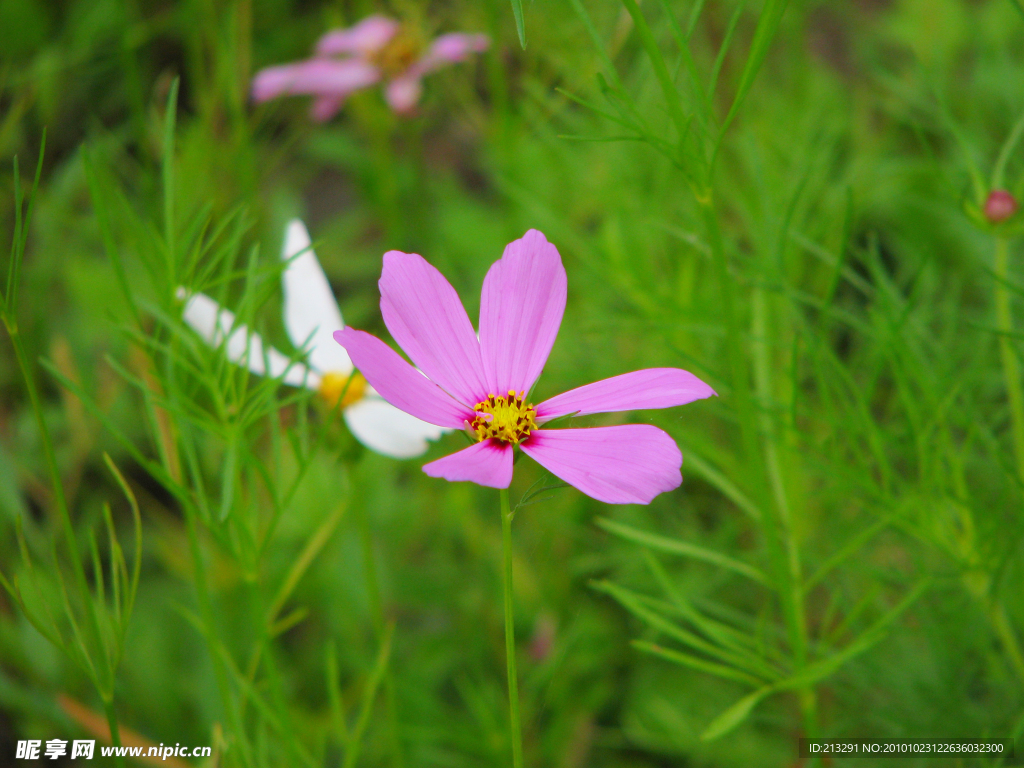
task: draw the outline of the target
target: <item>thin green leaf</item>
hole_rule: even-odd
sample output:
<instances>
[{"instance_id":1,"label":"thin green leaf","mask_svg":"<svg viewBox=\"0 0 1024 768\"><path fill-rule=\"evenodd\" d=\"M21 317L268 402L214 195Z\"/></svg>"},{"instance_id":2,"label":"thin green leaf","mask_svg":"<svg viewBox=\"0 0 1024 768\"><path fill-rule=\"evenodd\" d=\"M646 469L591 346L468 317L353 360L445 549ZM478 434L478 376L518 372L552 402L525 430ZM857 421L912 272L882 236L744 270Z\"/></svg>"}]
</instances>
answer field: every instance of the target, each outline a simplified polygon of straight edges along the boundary
<instances>
[{"instance_id":1,"label":"thin green leaf","mask_svg":"<svg viewBox=\"0 0 1024 768\"><path fill-rule=\"evenodd\" d=\"M993 169L991 180L991 189L1003 189L1005 184L1004 176L1006 167L1013 152L1024 133L1024 113L1022 113L1004 143L1001 149L996 163Z\"/></svg>"},{"instance_id":2,"label":"thin green leaf","mask_svg":"<svg viewBox=\"0 0 1024 768\"><path fill-rule=\"evenodd\" d=\"M639 530L606 518L598 518L595 523L603 529L633 542L664 552L704 561L733 571L766 586L770 584L768 578L757 568L717 552L683 541Z\"/></svg>"},{"instance_id":3,"label":"thin green leaf","mask_svg":"<svg viewBox=\"0 0 1024 768\"><path fill-rule=\"evenodd\" d=\"M178 284L175 266L176 255L174 211L175 182L174 175L174 144L178 95L180 79L176 77L172 82L166 104L162 154L162 174L164 211L164 243L166 263L166 283L174 289Z\"/></svg>"},{"instance_id":4,"label":"thin green leaf","mask_svg":"<svg viewBox=\"0 0 1024 768\"><path fill-rule=\"evenodd\" d=\"M892 518L886 517L877 521L859 533L825 561L813 575L805 581L803 588L804 594L808 592L830 572L858 551L872 538L891 524Z\"/></svg>"},{"instance_id":5,"label":"thin green leaf","mask_svg":"<svg viewBox=\"0 0 1024 768\"><path fill-rule=\"evenodd\" d=\"M522 49L526 49L526 43L524 21L524 16L522 6L522 0L511 0L512 7L518 36Z\"/></svg>"},{"instance_id":6,"label":"thin green leaf","mask_svg":"<svg viewBox=\"0 0 1024 768\"><path fill-rule=\"evenodd\" d=\"M707 641L692 633L677 626L667 619L642 605L638 595L611 582L601 581L592 583L593 587L611 596L625 608L655 629L681 643L716 658L725 664L729 672L723 675L732 679L757 685L778 676L756 664L751 664L749 658L734 653ZM708 661L717 668L723 665Z\"/></svg>"},{"instance_id":7,"label":"thin green leaf","mask_svg":"<svg viewBox=\"0 0 1024 768\"><path fill-rule=\"evenodd\" d=\"M16 213L15 244L9 273L7 290L5 294L5 310L12 318L16 307L20 278L20 270L30 230L30 226L38 191L46 145L46 129L44 128L42 134L33 184L27 199L27 205L23 219L21 215L22 201L17 158L14 159L15 173L15 191Z\"/></svg>"},{"instance_id":8,"label":"thin green leaf","mask_svg":"<svg viewBox=\"0 0 1024 768\"><path fill-rule=\"evenodd\" d=\"M812 686L829 676L854 657L865 652L884 637L886 628L929 588L930 581L926 579L918 583L911 592L858 638L837 654L810 665L789 678L761 688L747 695L716 718L702 734L701 740L710 741L724 735L744 721L756 705L768 695L776 692Z\"/></svg>"},{"instance_id":9,"label":"thin green leaf","mask_svg":"<svg viewBox=\"0 0 1024 768\"><path fill-rule=\"evenodd\" d=\"M110 418L84 391L77 383L63 375L60 371L46 361L42 361L42 365L66 388L78 397L89 412L98 419L117 441L132 457L143 468L179 501L185 504L190 503L189 493L181 484L175 481L165 469L147 458L138 448L114 423Z\"/></svg>"},{"instance_id":10,"label":"thin green leaf","mask_svg":"<svg viewBox=\"0 0 1024 768\"><path fill-rule=\"evenodd\" d=\"M750 498L743 493L739 488L698 454L691 447L683 447L683 452L686 458L686 466L695 470L706 481L716 488L755 521L759 521L761 517L761 512Z\"/></svg>"},{"instance_id":11,"label":"thin green leaf","mask_svg":"<svg viewBox=\"0 0 1024 768\"><path fill-rule=\"evenodd\" d=\"M686 36L688 42L694 31L705 4L705 0L697 0L692 7L689 20L687 25Z\"/></svg>"},{"instance_id":12,"label":"thin green leaf","mask_svg":"<svg viewBox=\"0 0 1024 768\"><path fill-rule=\"evenodd\" d=\"M632 640L631 645L638 650L693 669L722 678L755 685L761 682L756 678L745 674L731 667L711 662L689 654L675 650L666 648L651 642L639 640Z\"/></svg>"},{"instance_id":13,"label":"thin green leaf","mask_svg":"<svg viewBox=\"0 0 1024 768\"><path fill-rule=\"evenodd\" d=\"M725 134L739 110L761 67L784 14L788 0L767 0L761 12L748 55L732 104L722 125L721 136Z\"/></svg>"},{"instance_id":14,"label":"thin green leaf","mask_svg":"<svg viewBox=\"0 0 1024 768\"><path fill-rule=\"evenodd\" d=\"M347 746L350 740L350 736L345 718L343 702L340 687L338 681L338 670L335 645L333 639L328 641L325 653L326 657L326 681L330 706L332 724L337 733L342 744Z\"/></svg>"},{"instance_id":15,"label":"thin green leaf","mask_svg":"<svg viewBox=\"0 0 1024 768\"><path fill-rule=\"evenodd\" d=\"M727 28L714 63L710 80L707 90L709 102L713 104L713 101L722 67L729 49L740 18L745 7L745 2L739 2L730 19Z\"/></svg>"},{"instance_id":16,"label":"thin green leaf","mask_svg":"<svg viewBox=\"0 0 1024 768\"><path fill-rule=\"evenodd\" d=\"M647 55L653 67L661 88L671 117L676 126L678 134L678 141L682 141L686 135L688 127L688 119L683 110L681 96L675 87L667 66L652 32L644 16L635 0L622 0L633 21Z\"/></svg>"},{"instance_id":17,"label":"thin green leaf","mask_svg":"<svg viewBox=\"0 0 1024 768\"><path fill-rule=\"evenodd\" d=\"M320 551L330 538L348 508L347 503L343 502L338 504L328 517L318 527L294 562L267 612L268 623L273 622L287 600Z\"/></svg>"},{"instance_id":18,"label":"thin green leaf","mask_svg":"<svg viewBox=\"0 0 1024 768\"><path fill-rule=\"evenodd\" d=\"M235 486L238 479L238 460L239 446L236 438L228 442L222 466L221 485L221 504L218 519L222 524L231 513L234 500Z\"/></svg>"},{"instance_id":19,"label":"thin green leaf","mask_svg":"<svg viewBox=\"0 0 1024 768\"><path fill-rule=\"evenodd\" d=\"M623 141L642 141L644 140L641 136L619 135L604 137L587 136L566 134L559 134L557 138L573 141L599 143L609 143Z\"/></svg>"},{"instance_id":20,"label":"thin green leaf","mask_svg":"<svg viewBox=\"0 0 1024 768\"><path fill-rule=\"evenodd\" d=\"M361 741L369 723L372 705L388 664L395 624L391 622L387 627L382 638L380 650L364 691L360 713L353 731L345 757L343 768L354 768L357 764Z\"/></svg>"},{"instance_id":21,"label":"thin green leaf","mask_svg":"<svg viewBox=\"0 0 1024 768\"><path fill-rule=\"evenodd\" d=\"M764 657L753 650L757 645L757 640L723 623L707 617L692 604L675 585L658 559L648 548L644 552L646 562L662 589L682 616L688 620L700 631L720 644L747 659L748 664L761 671L762 675L768 679L779 677L780 673L769 664Z\"/></svg>"},{"instance_id":22,"label":"thin green leaf","mask_svg":"<svg viewBox=\"0 0 1024 768\"><path fill-rule=\"evenodd\" d=\"M118 250L110 225L109 207L92 160L92 155L87 145L82 149L83 164L86 181L104 249L113 269L122 295L126 301L137 325L141 327L141 316L135 301L134 291L130 287L123 261Z\"/></svg>"},{"instance_id":23,"label":"thin green leaf","mask_svg":"<svg viewBox=\"0 0 1024 768\"><path fill-rule=\"evenodd\" d=\"M724 735L735 728L746 719L757 704L776 689L772 686L765 686L745 696L730 707L712 721L700 736L702 741L712 741Z\"/></svg>"},{"instance_id":24,"label":"thin green leaf","mask_svg":"<svg viewBox=\"0 0 1024 768\"><path fill-rule=\"evenodd\" d=\"M625 89L614 65L606 50L605 44L585 8L580 0L569 0L570 4L580 18L590 38L607 74L620 92L625 93Z\"/></svg>"},{"instance_id":25,"label":"thin green leaf","mask_svg":"<svg viewBox=\"0 0 1024 768\"><path fill-rule=\"evenodd\" d=\"M702 129L707 132L710 115L710 104L700 80L700 76L689 46L689 36L684 33L677 21L668 0L659 0L664 13L669 20L670 27L688 73L695 97L697 108L697 115Z\"/></svg>"},{"instance_id":26,"label":"thin green leaf","mask_svg":"<svg viewBox=\"0 0 1024 768\"><path fill-rule=\"evenodd\" d=\"M269 626L267 631L268 639L273 639L284 633L305 619L309 614L309 609L303 606L296 609L279 620L274 622Z\"/></svg>"},{"instance_id":27,"label":"thin green leaf","mask_svg":"<svg viewBox=\"0 0 1024 768\"><path fill-rule=\"evenodd\" d=\"M128 591L126 596L122 624L122 644L123 642L123 635L127 628L127 623L132 613L137 593L141 571L142 545L142 531L141 514L136 497L122 474L108 453L104 452L104 462L113 475L129 504L132 514L134 526L134 551L131 577L127 582ZM122 555L122 566L125 564Z\"/></svg>"}]
</instances>

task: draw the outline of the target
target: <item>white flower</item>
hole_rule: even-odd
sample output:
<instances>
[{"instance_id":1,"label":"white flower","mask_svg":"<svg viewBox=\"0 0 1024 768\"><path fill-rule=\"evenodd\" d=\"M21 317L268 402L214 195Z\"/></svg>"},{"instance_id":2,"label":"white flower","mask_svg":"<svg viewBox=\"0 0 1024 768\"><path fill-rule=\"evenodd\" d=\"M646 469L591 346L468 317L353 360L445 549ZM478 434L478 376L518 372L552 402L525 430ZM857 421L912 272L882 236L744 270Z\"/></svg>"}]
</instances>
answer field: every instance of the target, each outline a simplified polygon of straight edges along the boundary
<instances>
[{"instance_id":1,"label":"white flower","mask_svg":"<svg viewBox=\"0 0 1024 768\"><path fill-rule=\"evenodd\" d=\"M257 374L280 378L284 384L316 390L330 407L337 406L340 397L345 420L352 434L365 446L381 454L397 458L409 458L425 453L429 440L436 439L448 430L424 422L390 405L356 372L347 351L333 340L332 333L344 327L340 310L326 277L311 247L310 237L304 224L296 218L287 225L282 259L289 262L282 275L284 294L284 323L291 342L299 349L307 351L308 365L292 360L272 347L265 348L259 335L236 321L235 315L204 294L177 289L178 298L186 302L183 312L184 321L213 347L223 346L227 358Z\"/></svg>"}]
</instances>

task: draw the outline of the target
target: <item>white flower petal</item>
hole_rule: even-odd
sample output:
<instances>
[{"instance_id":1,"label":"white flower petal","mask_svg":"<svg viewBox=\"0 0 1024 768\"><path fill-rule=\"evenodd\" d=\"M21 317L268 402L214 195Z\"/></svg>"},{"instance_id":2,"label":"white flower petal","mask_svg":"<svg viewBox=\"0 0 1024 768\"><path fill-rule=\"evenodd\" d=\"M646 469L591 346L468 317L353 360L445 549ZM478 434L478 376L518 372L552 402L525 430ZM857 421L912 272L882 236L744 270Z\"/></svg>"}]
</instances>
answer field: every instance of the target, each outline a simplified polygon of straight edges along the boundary
<instances>
[{"instance_id":1,"label":"white flower petal","mask_svg":"<svg viewBox=\"0 0 1024 768\"><path fill-rule=\"evenodd\" d=\"M396 408L377 396L369 395L344 410L344 417L351 432L363 445L380 454L400 459L411 458L423 454L429 447L428 440L435 440L448 430L427 423Z\"/></svg>"},{"instance_id":2,"label":"white flower petal","mask_svg":"<svg viewBox=\"0 0 1024 768\"><path fill-rule=\"evenodd\" d=\"M290 262L282 275L284 294L284 323L290 339L297 348L308 350L311 366L321 373L334 372L348 375L352 370L352 363L347 353L333 338L333 332L342 329L344 325L338 305L325 275L311 247L311 240L305 225L297 218L287 224L282 259Z\"/></svg>"},{"instance_id":3,"label":"white flower petal","mask_svg":"<svg viewBox=\"0 0 1024 768\"><path fill-rule=\"evenodd\" d=\"M236 324L234 313L220 307L215 300L202 293L189 293L179 287L177 294L180 299L187 299L183 312L183 319L210 345L216 348L223 345L226 357L234 363L248 367L252 372L277 378L283 376L283 382L298 387L318 388L321 378L301 363L291 361L288 357L271 347L265 349L259 334L252 332L243 324Z\"/></svg>"}]
</instances>

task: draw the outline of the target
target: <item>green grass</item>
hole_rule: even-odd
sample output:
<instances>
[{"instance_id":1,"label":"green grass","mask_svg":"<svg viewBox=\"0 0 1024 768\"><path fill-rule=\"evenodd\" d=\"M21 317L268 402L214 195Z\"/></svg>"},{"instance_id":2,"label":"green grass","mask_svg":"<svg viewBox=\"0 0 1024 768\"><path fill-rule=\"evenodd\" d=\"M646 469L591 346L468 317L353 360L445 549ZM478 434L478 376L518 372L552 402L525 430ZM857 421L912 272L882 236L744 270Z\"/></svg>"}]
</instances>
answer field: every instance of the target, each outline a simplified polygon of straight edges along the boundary
<instances>
[{"instance_id":1,"label":"green grass","mask_svg":"<svg viewBox=\"0 0 1024 768\"><path fill-rule=\"evenodd\" d=\"M1019 737L1024 730L1024 432L1019 361L1024 330L1021 219L993 228L978 213L992 185L1024 198L1023 98L1024 12L1015 0L708 2L585 0L537 3L300 2L235 0L0 0L0 229L12 248L0 268L0 574L0 762L12 759L18 738L86 738L59 695L155 742L215 746L219 766L511 766L504 630L502 524L496 492L427 478L418 467L464 444L448 435L422 459L400 462L366 452L315 398L244 373L198 341L180 320L179 284L213 294L290 354L282 323L278 252L285 221L304 217L349 324L386 336L377 305L381 255L390 248L421 253L449 277L475 319L482 276L505 244L535 226L559 248L570 279L565 321L536 393L539 398L638 367L682 366L711 383L719 398L628 417L665 428L684 450L684 485L643 508L603 506L572 489L553 490L514 511L512 562L520 708L527 767L795 766L798 737ZM375 88L354 96L332 123L311 124L303 98L250 105L247 84L256 68L305 57L321 32L379 10L438 31L486 31L494 40L488 54L430 76L416 116L394 117ZM542 472L525 459L510 490L513 509ZM907 760L912 765L998 765L992 760ZM582 427L622 422L612 414L575 419Z\"/></svg>"}]
</instances>

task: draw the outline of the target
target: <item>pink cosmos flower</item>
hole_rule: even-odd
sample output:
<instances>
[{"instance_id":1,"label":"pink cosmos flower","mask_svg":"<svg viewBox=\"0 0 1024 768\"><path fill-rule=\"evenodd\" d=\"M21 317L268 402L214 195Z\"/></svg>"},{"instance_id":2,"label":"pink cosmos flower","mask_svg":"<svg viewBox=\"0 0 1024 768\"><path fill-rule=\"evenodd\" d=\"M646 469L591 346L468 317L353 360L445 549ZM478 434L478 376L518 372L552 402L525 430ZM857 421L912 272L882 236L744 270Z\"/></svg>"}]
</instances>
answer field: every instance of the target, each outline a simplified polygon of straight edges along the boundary
<instances>
[{"instance_id":1,"label":"pink cosmos flower","mask_svg":"<svg viewBox=\"0 0 1024 768\"><path fill-rule=\"evenodd\" d=\"M676 406L716 394L709 386L687 371L673 368L644 369L589 384L534 405L527 400L555 341L566 303L567 279L558 251L539 231L532 230L507 246L502 257L490 267L483 284L478 338L457 294L439 271L418 255L392 251L385 254L380 286L382 316L389 331L420 371L413 367L382 341L365 332L348 327L332 334L375 390L390 404L424 421L441 427L465 428L476 441L472 446L423 466L427 475L503 489L511 485L514 451L517 446L554 475L592 497L608 503L646 503L681 484L681 453L670 435L650 424L583 428L544 429L542 425L558 417Z\"/></svg>"},{"instance_id":2,"label":"pink cosmos flower","mask_svg":"<svg viewBox=\"0 0 1024 768\"><path fill-rule=\"evenodd\" d=\"M423 76L448 64L466 60L472 53L485 51L490 42L485 35L453 33L440 36L424 49L419 40L396 21L380 15L374 15L364 19L351 28L329 31L318 41L313 58L295 63L269 67L259 71L252 80L252 96L257 103L286 95L311 95L315 97L311 112L313 119L322 122L334 116L352 92L386 81L385 98L396 113L407 113L415 107L422 91L421 80Z\"/></svg>"}]
</instances>

